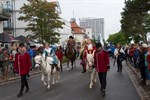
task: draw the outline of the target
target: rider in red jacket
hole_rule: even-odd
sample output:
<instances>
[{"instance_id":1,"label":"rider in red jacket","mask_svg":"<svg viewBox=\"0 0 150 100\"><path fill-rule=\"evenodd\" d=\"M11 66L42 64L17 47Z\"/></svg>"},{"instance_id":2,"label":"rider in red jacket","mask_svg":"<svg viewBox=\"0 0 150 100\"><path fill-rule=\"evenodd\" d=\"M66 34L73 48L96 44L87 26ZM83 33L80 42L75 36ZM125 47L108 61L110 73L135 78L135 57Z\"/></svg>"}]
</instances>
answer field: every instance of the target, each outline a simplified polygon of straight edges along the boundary
<instances>
[{"instance_id":1,"label":"rider in red jacket","mask_svg":"<svg viewBox=\"0 0 150 100\"><path fill-rule=\"evenodd\" d=\"M96 49L95 45L94 45L90 39L88 39L88 42L86 46L85 47L83 55L85 61L87 61L87 54L94 54L94 52ZM86 71L85 69L82 73L86 72ZM86 70L86 65L85 68Z\"/></svg>"}]
</instances>

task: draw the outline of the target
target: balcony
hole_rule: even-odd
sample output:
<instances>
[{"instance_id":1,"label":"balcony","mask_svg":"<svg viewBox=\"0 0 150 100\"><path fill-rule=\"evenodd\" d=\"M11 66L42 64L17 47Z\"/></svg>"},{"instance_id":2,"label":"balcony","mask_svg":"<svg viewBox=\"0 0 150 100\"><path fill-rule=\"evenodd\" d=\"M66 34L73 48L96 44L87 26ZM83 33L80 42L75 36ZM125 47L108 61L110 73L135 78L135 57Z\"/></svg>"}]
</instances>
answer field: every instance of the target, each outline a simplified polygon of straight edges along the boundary
<instances>
[{"instance_id":1,"label":"balcony","mask_svg":"<svg viewBox=\"0 0 150 100\"><path fill-rule=\"evenodd\" d=\"M10 4L3 4L2 6L4 11L11 12L13 11L13 6Z\"/></svg>"},{"instance_id":2,"label":"balcony","mask_svg":"<svg viewBox=\"0 0 150 100\"><path fill-rule=\"evenodd\" d=\"M0 6L0 21L4 21L8 20L11 15L11 13L7 11L4 10L2 6Z\"/></svg>"},{"instance_id":3,"label":"balcony","mask_svg":"<svg viewBox=\"0 0 150 100\"><path fill-rule=\"evenodd\" d=\"M13 30L13 23L11 23L8 21L4 21L3 24L3 29L6 30Z\"/></svg>"}]
</instances>

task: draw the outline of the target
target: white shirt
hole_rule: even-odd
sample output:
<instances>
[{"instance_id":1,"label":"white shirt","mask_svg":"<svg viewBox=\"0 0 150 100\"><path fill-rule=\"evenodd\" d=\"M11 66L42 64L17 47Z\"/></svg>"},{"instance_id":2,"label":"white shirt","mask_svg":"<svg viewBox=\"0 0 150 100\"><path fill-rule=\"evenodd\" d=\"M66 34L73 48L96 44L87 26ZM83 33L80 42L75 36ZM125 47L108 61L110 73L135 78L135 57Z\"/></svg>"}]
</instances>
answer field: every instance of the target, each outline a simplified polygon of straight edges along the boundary
<instances>
[{"instance_id":1,"label":"white shirt","mask_svg":"<svg viewBox=\"0 0 150 100\"><path fill-rule=\"evenodd\" d=\"M118 57L118 53L119 49L117 47L114 52L115 57ZM120 51L121 52L125 54L124 50L121 48Z\"/></svg>"},{"instance_id":2,"label":"white shirt","mask_svg":"<svg viewBox=\"0 0 150 100\"><path fill-rule=\"evenodd\" d=\"M52 48L46 48L43 50L49 53L50 55L51 49ZM44 52L42 56L45 57L45 52Z\"/></svg>"}]
</instances>

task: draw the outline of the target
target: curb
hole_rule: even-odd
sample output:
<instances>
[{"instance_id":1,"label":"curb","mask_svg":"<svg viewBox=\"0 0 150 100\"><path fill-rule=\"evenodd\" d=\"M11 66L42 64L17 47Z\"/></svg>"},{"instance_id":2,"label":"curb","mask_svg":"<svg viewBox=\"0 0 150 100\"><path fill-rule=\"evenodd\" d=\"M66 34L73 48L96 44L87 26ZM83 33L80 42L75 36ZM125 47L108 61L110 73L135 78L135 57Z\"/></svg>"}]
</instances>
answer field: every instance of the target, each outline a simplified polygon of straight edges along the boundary
<instances>
[{"instance_id":1,"label":"curb","mask_svg":"<svg viewBox=\"0 0 150 100\"><path fill-rule=\"evenodd\" d=\"M2 85L15 80L20 79L20 76L16 76L18 77L9 78L6 82L6 80L4 81L0 81L0 85ZM30 73L30 76L36 75L40 73L40 71L36 71L38 72L34 72Z\"/></svg>"},{"instance_id":2,"label":"curb","mask_svg":"<svg viewBox=\"0 0 150 100\"><path fill-rule=\"evenodd\" d=\"M135 88L137 92L140 97L141 100L150 100L149 98L150 98L148 94L139 83L138 79L136 79L140 77L138 73L134 70L130 64L126 63L126 66L124 68L126 71L130 79L133 84L133 85Z\"/></svg>"},{"instance_id":3,"label":"curb","mask_svg":"<svg viewBox=\"0 0 150 100\"><path fill-rule=\"evenodd\" d=\"M3 81L0 81L0 85L2 85L15 80L20 79L20 76L15 77L10 78L6 81L7 80ZM31 76L39 74L41 71L37 71L35 72L31 72L30 75ZM63 63L62 66L63 66L67 65L67 61L66 63ZM76 59L77 62L79 59Z\"/></svg>"}]
</instances>

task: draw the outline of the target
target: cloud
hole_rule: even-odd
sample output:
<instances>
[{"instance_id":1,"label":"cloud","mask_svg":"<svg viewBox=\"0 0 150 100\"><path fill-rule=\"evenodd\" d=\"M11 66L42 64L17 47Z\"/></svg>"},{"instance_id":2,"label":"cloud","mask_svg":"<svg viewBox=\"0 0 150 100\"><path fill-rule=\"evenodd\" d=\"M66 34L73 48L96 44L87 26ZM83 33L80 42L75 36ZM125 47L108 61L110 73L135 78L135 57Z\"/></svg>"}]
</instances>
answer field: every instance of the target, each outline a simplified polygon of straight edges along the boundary
<instances>
[{"instance_id":1,"label":"cloud","mask_svg":"<svg viewBox=\"0 0 150 100\"><path fill-rule=\"evenodd\" d=\"M121 25L120 23L121 17L120 13L124 10L121 9L124 7L124 0L57 0L59 1L62 12L61 17L69 21L71 19L69 18L75 17L78 22L80 18L89 17L100 18L104 18L105 22L104 21L105 25L104 27L105 29L105 38L107 39L109 34L115 33L121 30L120 25ZM74 11L74 15L73 13Z\"/></svg>"}]
</instances>

